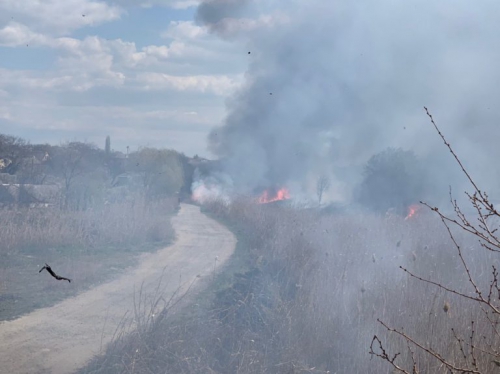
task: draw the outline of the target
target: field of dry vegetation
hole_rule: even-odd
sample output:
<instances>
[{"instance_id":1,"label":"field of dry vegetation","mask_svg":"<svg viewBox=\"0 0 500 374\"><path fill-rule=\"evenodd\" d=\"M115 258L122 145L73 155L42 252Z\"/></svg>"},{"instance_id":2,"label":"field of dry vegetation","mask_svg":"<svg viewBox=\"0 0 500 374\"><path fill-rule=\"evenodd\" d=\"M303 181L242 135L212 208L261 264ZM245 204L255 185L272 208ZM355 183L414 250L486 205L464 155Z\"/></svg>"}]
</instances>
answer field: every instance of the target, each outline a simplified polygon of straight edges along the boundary
<instances>
[{"instance_id":1,"label":"field of dry vegetation","mask_svg":"<svg viewBox=\"0 0 500 374\"><path fill-rule=\"evenodd\" d=\"M224 222L229 222L240 239L239 257L245 252L245 269L235 273L215 288L208 300L200 301L182 316L171 317L167 309L158 320L142 326L141 331L120 338L110 345L107 353L81 372L87 373L156 372L201 373L387 373L395 369L388 361L370 355L370 346L376 334L390 360L395 354L400 353L394 362L407 373L434 373L467 372L494 373L498 369L487 352L500 344L500 338L496 331L497 315L485 313L486 305L469 300L408 275L399 266L447 287L469 294L473 291L457 251L437 215L424 209L412 219L365 214L345 214L329 215L314 211L295 210L278 204L258 205L244 200L228 205L216 202L206 206L207 212ZM455 235L477 285L487 291L496 254L483 250L475 239L458 230ZM399 329L426 348L460 368L477 368L477 371L452 371L444 363L395 333L387 330L377 319L392 328ZM383 354L375 339L372 353Z\"/></svg>"},{"instance_id":2,"label":"field of dry vegetation","mask_svg":"<svg viewBox=\"0 0 500 374\"><path fill-rule=\"evenodd\" d=\"M172 150L143 147L126 154L111 149L111 137L106 137L104 150L89 142L70 141L59 145L33 144L21 138L0 133L0 320L11 319L41 307L46 307L116 276L127 267L136 264L139 253L167 246L174 238L174 232L169 220L178 208L178 199L191 184L192 167L186 156ZM47 262L56 273L74 280L71 284L57 281L44 272L37 272Z\"/></svg>"},{"instance_id":3,"label":"field of dry vegetation","mask_svg":"<svg viewBox=\"0 0 500 374\"><path fill-rule=\"evenodd\" d=\"M168 245L174 238L174 232L169 220L178 207L177 198L167 198L151 203L139 198L132 201L104 205L82 211L65 210L56 207L44 208L32 208L17 206L2 209L0 213L0 236L1 240L0 255L0 320L13 318L37 308L49 306L62 299L80 292L109 278L126 267L133 265L139 253ZM71 286L65 282L54 287L55 280L47 274L37 273L44 263L49 263L57 272L74 280Z\"/></svg>"}]
</instances>

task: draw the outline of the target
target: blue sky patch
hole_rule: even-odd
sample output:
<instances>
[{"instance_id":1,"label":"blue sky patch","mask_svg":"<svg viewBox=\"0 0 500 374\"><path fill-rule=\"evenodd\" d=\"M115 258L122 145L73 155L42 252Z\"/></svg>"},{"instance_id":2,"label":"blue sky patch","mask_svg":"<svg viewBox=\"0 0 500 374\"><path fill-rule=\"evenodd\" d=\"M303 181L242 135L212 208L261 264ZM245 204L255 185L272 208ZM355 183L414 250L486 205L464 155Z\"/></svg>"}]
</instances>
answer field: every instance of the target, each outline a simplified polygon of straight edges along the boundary
<instances>
[{"instance_id":1,"label":"blue sky patch","mask_svg":"<svg viewBox=\"0 0 500 374\"><path fill-rule=\"evenodd\" d=\"M29 46L15 47L0 47L0 68L15 70L49 70L53 65L57 58L56 53L52 50L48 48L38 47L34 47L27 45Z\"/></svg>"},{"instance_id":2,"label":"blue sky patch","mask_svg":"<svg viewBox=\"0 0 500 374\"><path fill-rule=\"evenodd\" d=\"M161 37L161 33L166 30L171 21L182 21L193 20L195 9L190 8L186 9L174 9L163 7L154 7L148 8L136 7L130 9L119 20L94 27L88 27L78 30L72 34L72 37L83 39L88 36L92 36L96 35L104 39L120 39L128 41L135 42L138 49L148 45L157 45L164 44L165 40Z\"/></svg>"}]
</instances>

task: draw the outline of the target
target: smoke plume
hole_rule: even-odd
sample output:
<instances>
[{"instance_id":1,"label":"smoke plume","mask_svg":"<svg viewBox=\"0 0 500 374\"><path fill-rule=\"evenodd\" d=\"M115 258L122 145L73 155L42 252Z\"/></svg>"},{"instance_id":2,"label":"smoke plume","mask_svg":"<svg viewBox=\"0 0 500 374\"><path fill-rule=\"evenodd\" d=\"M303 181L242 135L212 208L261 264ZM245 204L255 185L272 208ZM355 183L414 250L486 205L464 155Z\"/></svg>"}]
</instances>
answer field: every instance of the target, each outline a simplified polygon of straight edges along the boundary
<instances>
[{"instance_id":1,"label":"smoke plume","mask_svg":"<svg viewBox=\"0 0 500 374\"><path fill-rule=\"evenodd\" d=\"M209 137L209 148L218 158L222 159L237 188L251 190L259 186L291 184L306 186L314 175L329 174L335 178L348 180L370 156L388 147L400 147L415 151L435 173L436 181L451 184L452 160L425 115L424 106L429 107L450 142L481 182L493 186L498 177L491 174L491 160L499 156L500 148L496 146L500 133L500 108L496 104L500 98L500 70L496 67L500 51L498 40L500 25L495 19L500 10L500 3L492 0L473 2L463 0L425 1L332 1L314 0L285 2L254 0L212 0L201 3L196 19L222 37L247 45L251 54L245 84L227 103L227 116L222 126L212 131Z\"/></svg>"}]
</instances>

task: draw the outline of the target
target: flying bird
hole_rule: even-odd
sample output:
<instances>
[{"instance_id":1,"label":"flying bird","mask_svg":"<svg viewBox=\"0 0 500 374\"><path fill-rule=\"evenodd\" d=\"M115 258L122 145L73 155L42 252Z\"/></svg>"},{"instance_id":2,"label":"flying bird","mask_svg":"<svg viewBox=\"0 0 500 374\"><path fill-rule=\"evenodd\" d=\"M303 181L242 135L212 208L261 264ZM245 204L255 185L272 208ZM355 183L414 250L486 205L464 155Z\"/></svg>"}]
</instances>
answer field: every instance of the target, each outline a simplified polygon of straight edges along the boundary
<instances>
[{"instance_id":1,"label":"flying bird","mask_svg":"<svg viewBox=\"0 0 500 374\"><path fill-rule=\"evenodd\" d=\"M45 267L44 265L39 271L40 274L43 270L47 270L47 272L57 280L67 280L70 284L71 280L70 279L63 277L60 276L54 273L54 272L49 265L45 263Z\"/></svg>"}]
</instances>

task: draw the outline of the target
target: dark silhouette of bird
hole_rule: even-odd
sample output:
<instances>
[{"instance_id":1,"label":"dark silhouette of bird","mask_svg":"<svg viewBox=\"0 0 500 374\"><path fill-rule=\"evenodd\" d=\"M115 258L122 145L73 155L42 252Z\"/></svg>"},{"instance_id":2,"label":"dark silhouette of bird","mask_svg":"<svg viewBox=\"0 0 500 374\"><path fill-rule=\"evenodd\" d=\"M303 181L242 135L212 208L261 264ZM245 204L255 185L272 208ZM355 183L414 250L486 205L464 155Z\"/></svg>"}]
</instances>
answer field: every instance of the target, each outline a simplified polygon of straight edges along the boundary
<instances>
[{"instance_id":1,"label":"dark silhouette of bird","mask_svg":"<svg viewBox=\"0 0 500 374\"><path fill-rule=\"evenodd\" d=\"M44 265L39 271L40 274L43 270L47 270L48 273L57 280L67 280L70 284L71 280L70 279L63 277L60 276L54 273L54 272L49 265L45 263L45 267Z\"/></svg>"}]
</instances>

